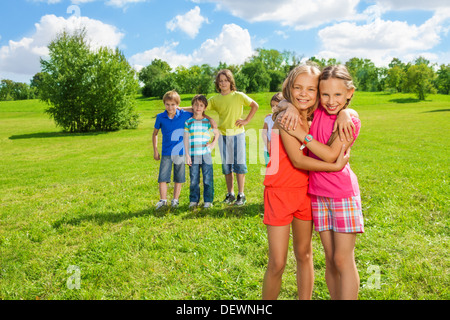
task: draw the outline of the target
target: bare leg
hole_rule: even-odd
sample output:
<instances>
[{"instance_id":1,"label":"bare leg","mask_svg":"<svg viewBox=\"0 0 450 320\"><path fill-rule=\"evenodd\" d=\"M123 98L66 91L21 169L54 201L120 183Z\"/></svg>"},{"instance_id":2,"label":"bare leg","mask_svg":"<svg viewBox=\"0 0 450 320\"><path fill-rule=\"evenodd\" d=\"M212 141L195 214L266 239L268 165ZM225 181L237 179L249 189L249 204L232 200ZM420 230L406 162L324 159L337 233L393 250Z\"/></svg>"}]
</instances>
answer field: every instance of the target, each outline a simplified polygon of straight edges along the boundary
<instances>
[{"instance_id":1,"label":"bare leg","mask_svg":"<svg viewBox=\"0 0 450 320\"><path fill-rule=\"evenodd\" d=\"M324 248L326 264L325 277L330 296L333 301L339 299L340 294L339 290L340 276L334 262L334 232L330 230L328 231L324 231L320 232L320 237Z\"/></svg>"},{"instance_id":2,"label":"bare leg","mask_svg":"<svg viewBox=\"0 0 450 320\"><path fill-rule=\"evenodd\" d=\"M334 261L337 269L340 275L340 295L339 299L344 300L357 300L360 282L359 274L356 267L354 256L354 252L356 237L356 233L334 233L334 244L335 242Z\"/></svg>"},{"instance_id":3,"label":"bare leg","mask_svg":"<svg viewBox=\"0 0 450 320\"><path fill-rule=\"evenodd\" d=\"M173 194L174 199L179 199L180 193L181 193L182 183L174 183L174 196Z\"/></svg>"},{"instance_id":4,"label":"bare leg","mask_svg":"<svg viewBox=\"0 0 450 320\"><path fill-rule=\"evenodd\" d=\"M236 176L238 187L238 192L240 193L244 193L245 178L245 174L237 174L236 172Z\"/></svg>"},{"instance_id":5,"label":"bare leg","mask_svg":"<svg viewBox=\"0 0 450 320\"><path fill-rule=\"evenodd\" d=\"M301 300L309 300L312 298L312 294L314 282L314 270L312 252L312 239L313 221L305 221L295 218L294 218L292 223L293 229L293 243L294 251L297 263L297 275L298 297Z\"/></svg>"},{"instance_id":6,"label":"bare leg","mask_svg":"<svg viewBox=\"0 0 450 320\"><path fill-rule=\"evenodd\" d=\"M229 193L234 193L234 182L233 173L229 173L231 174L226 174L225 176L227 187L228 194Z\"/></svg>"},{"instance_id":7,"label":"bare leg","mask_svg":"<svg viewBox=\"0 0 450 320\"><path fill-rule=\"evenodd\" d=\"M268 241L269 247L269 258L268 265L263 281L262 300L277 300L281 287L282 277L286 264L287 255L289 243L290 229L290 224L285 226L267 226Z\"/></svg>"},{"instance_id":8,"label":"bare leg","mask_svg":"<svg viewBox=\"0 0 450 320\"><path fill-rule=\"evenodd\" d=\"M159 183L159 189L160 195L160 199L167 199L167 184L166 182L163 182Z\"/></svg>"}]
</instances>

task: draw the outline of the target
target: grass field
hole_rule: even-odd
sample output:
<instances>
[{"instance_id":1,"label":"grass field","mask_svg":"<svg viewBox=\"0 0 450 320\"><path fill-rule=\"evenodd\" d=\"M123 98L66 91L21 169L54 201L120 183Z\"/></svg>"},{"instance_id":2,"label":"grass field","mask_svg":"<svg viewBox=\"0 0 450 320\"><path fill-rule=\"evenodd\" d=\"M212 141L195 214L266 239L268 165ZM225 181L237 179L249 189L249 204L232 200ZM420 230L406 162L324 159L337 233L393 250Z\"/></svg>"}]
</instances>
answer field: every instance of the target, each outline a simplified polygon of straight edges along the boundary
<instances>
[{"instance_id":1,"label":"grass field","mask_svg":"<svg viewBox=\"0 0 450 320\"><path fill-rule=\"evenodd\" d=\"M214 165L215 183L215 207L209 210L188 211L188 180L182 190L180 208L157 211L152 209L159 198L157 180L159 162L152 160L151 137L156 114L164 110L161 100L138 98L138 110L143 121L138 129L107 133L63 134L43 112L46 106L38 101L0 102L0 260L0 299L260 299L262 282L267 262L266 229L262 222L263 206L262 164L250 164L246 180L247 205L241 208L225 207L220 203L226 193L225 182L219 163ZM365 221L365 233L357 237L356 258L361 280L359 299L449 299L449 196L450 96L430 95L426 101L418 101L412 95L357 92L353 104L362 121L361 133L351 152L351 166L359 178ZM316 232L313 239L315 275L313 299L330 299L324 278L325 262L319 237ZM280 300L296 300L295 261L291 250L285 272ZM259 130L269 109L270 92L251 95L260 105L260 109L247 129ZM182 96L182 106L190 105L191 95Z\"/></svg>"}]
</instances>

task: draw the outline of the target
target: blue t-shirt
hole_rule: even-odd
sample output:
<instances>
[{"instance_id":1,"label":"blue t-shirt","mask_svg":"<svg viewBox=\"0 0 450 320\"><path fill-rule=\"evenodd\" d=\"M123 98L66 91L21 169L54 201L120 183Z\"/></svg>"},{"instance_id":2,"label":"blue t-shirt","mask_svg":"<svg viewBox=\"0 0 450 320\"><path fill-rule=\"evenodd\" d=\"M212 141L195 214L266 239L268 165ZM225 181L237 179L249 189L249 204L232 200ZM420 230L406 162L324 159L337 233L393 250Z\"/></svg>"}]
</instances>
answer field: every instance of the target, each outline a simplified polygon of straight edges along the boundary
<instances>
[{"instance_id":1,"label":"blue t-shirt","mask_svg":"<svg viewBox=\"0 0 450 320\"><path fill-rule=\"evenodd\" d=\"M162 143L162 150L161 155L165 156L176 155L184 155L184 146L183 141L184 127L185 121L193 116L193 113L182 110L177 109L175 116L171 120L168 116L167 111L164 112L157 115L154 127L156 129L161 130L162 136L163 136Z\"/></svg>"}]
</instances>

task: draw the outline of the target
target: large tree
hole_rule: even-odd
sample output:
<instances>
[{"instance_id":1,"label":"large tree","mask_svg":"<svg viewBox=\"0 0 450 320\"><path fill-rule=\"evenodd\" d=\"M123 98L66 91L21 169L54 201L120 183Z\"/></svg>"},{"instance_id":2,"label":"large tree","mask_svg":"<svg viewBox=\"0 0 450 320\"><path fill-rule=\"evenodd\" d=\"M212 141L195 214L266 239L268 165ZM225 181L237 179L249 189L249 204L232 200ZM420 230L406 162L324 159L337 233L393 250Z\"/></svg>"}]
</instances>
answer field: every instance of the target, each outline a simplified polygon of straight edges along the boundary
<instances>
[{"instance_id":1,"label":"large tree","mask_svg":"<svg viewBox=\"0 0 450 320\"><path fill-rule=\"evenodd\" d=\"M121 52L103 47L94 52L88 44L85 29L80 29L71 34L65 31L58 35L49 45L49 60L41 60L43 76L39 84L40 99L50 104L46 111L63 130L71 132L108 131L131 128L136 128L138 124L138 115L135 111L135 95L137 91L138 85L134 69L130 66Z\"/></svg>"}]
</instances>

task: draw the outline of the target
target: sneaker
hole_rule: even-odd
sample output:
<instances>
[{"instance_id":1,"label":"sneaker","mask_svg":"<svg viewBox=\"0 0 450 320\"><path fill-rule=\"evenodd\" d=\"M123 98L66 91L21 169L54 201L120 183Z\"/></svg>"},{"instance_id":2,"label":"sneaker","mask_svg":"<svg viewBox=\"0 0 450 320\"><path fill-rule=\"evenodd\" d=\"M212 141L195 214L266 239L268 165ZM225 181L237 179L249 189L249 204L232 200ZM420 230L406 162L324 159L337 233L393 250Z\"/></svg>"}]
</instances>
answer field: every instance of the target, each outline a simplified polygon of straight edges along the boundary
<instances>
[{"instance_id":1,"label":"sneaker","mask_svg":"<svg viewBox=\"0 0 450 320\"><path fill-rule=\"evenodd\" d=\"M234 194L228 193L227 194L225 200L222 202L228 204L232 204L236 199Z\"/></svg>"},{"instance_id":2,"label":"sneaker","mask_svg":"<svg viewBox=\"0 0 450 320\"><path fill-rule=\"evenodd\" d=\"M179 206L179 200L177 199L173 199L171 202L171 206L175 208Z\"/></svg>"},{"instance_id":3,"label":"sneaker","mask_svg":"<svg viewBox=\"0 0 450 320\"><path fill-rule=\"evenodd\" d=\"M244 205L246 202L246 198L244 194L238 194L236 202L234 204L238 206Z\"/></svg>"},{"instance_id":4,"label":"sneaker","mask_svg":"<svg viewBox=\"0 0 450 320\"><path fill-rule=\"evenodd\" d=\"M157 204L156 205L156 209L160 209L162 207L167 206L167 200L159 200Z\"/></svg>"},{"instance_id":5,"label":"sneaker","mask_svg":"<svg viewBox=\"0 0 450 320\"><path fill-rule=\"evenodd\" d=\"M205 202L203 208L211 208L212 207L212 203L210 202Z\"/></svg>"},{"instance_id":6,"label":"sneaker","mask_svg":"<svg viewBox=\"0 0 450 320\"><path fill-rule=\"evenodd\" d=\"M198 206L198 203L196 202L190 202L189 207L191 209L192 209Z\"/></svg>"}]
</instances>

